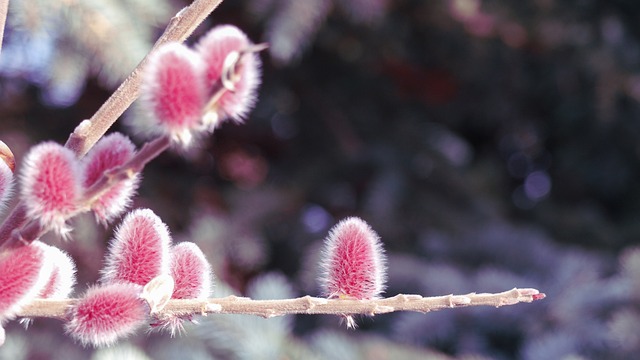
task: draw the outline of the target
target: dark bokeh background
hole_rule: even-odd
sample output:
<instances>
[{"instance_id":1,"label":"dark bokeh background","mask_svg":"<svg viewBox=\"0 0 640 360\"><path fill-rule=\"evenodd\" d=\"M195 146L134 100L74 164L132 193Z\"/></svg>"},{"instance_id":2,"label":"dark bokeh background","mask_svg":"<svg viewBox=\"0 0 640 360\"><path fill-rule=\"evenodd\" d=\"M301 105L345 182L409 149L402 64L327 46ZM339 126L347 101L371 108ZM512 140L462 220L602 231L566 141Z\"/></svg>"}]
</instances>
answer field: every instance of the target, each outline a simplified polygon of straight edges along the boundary
<instances>
[{"instance_id":1,"label":"dark bokeh background","mask_svg":"<svg viewBox=\"0 0 640 360\"><path fill-rule=\"evenodd\" d=\"M361 320L360 331L344 333L332 317L303 317L266 323L243 317L210 318L180 341L158 336L136 338L126 351L145 351L152 357L166 357L174 351L192 351L192 358L374 358L438 358L446 356L480 359L632 358L640 348L640 252L634 247L640 235L639 157L640 113L640 3L633 1L379 0L251 0L224 2L194 39L216 23L232 23L247 31L252 39L271 43L270 52L262 54L264 74L258 104L243 126L226 124L189 154L164 154L146 169L136 206L149 206L166 221L178 239L197 241L215 266L220 290L258 296L317 294L314 278L319 246L329 227L345 216L359 215L380 233L389 257L389 296L399 292L429 295L506 290L515 287L537 287L549 296L544 302L499 309L466 309L428 314L396 314ZM44 25L31 27L33 16L8 29L2 56L34 56L42 49L45 60L21 67L3 60L0 136L19 156L32 144L49 138L63 143L79 121L92 115L132 65L109 66L128 46L98 45L105 38L83 40L74 27L48 13L58 32L47 41L69 51L52 52L47 45L33 45ZM95 280L108 232L94 227L85 219L77 225L94 239L66 245L82 268L80 289ZM178 4L170 4L153 15L140 42L149 46ZM76 21L84 14L107 14L90 2L58 11ZM141 5L119 15L141 21L146 8ZM59 330L59 323L44 324L38 337ZM69 343L64 351L86 355ZM123 120L115 129L131 133ZM108 6L131 7L123 0ZM80 67L82 56L93 59ZM280 334L267 340L265 333Z\"/></svg>"}]
</instances>

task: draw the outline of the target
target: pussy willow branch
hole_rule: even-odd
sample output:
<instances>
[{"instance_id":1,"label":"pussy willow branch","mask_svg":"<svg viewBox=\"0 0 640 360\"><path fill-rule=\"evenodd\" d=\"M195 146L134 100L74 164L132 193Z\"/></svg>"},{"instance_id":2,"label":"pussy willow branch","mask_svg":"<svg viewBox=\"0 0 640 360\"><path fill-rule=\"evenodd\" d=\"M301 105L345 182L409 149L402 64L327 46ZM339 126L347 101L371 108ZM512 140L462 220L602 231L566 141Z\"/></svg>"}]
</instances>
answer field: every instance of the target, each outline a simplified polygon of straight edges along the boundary
<instances>
[{"instance_id":1,"label":"pussy willow branch","mask_svg":"<svg viewBox=\"0 0 640 360\"><path fill-rule=\"evenodd\" d=\"M202 21L220 4L223 0L195 0L191 5L185 8L172 18L166 29L154 45L151 51L140 63L112 95L89 120L89 126L80 126L76 128L64 145L75 152L78 157L84 156L93 145L97 142L132 103L138 98L142 81L142 76L150 55L159 47L170 42L181 42L187 39Z\"/></svg>"},{"instance_id":2,"label":"pussy willow branch","mask_svg":"<svg viewBox=\"0 0 640 360\"><path fill-rule=\"evenodd\" d=\"M122 165L106 172L91 187L86 190L80 203L87 206L81 206L81 211L88 211L90 205L95 199L115 185L120 182L134 177L138 173L140 173L147 164L170 146L171 140L165 136L150 141L143 146L129 161ZM0 250L23 243L28 243L37 239L46 233L49 229L43 225L39 219L28 219L23 205L18 210L20 211L24 222L19 226L13 227L9 234L6 241L0 246Z\"/></svg>"},{"instance_id":3,"label":"pussy willow branch","mask_svg":"<svg viewBox=\"0 0 640 360\"><path fill-rule=\"evenodd\" d=\"M73 151L79 158L84 156L122 114L138 97L144 69L148 61L149 53L136 68L90 119L82 122L69 137L65 146ZM194 2L174 16L161 36L154 45L150 53L162 45L174 41L181 42L187 39L197 27L223 0L194 0ZM0 249L16 244L15 231L24 232L23 240L28 242L43 234L40 226L26 218L26 212L23 202L19 201L0 226ZM0 17L3 5L8 5L8 0L0 0ZM26 233L26 227L30 229Z\"/></svg>"},{"instance_id":4,"label":"pussy willow branch","mask_svg":"<svg viewBox=\"0 0 640 360\"><path fill-rule=\"evenodd\" d=\"M306 296L294 299L272 300L253 300L249 298L232 296L202 300L170 300L163 310L154 315L160 318L173 315L208 314L243 314L260 316L266 318L293 314L372 315L388 313L399 311L411 311L425 313L444 309L474 306L491 306L498 307L543 299L545 295L537 290L528 288L522 289L515 288L511 290L499 293L472 293L464 295L451 295L431 297L423 297L419 295L405 295L401 294L388 298L369 300L329 299ZM36 317L65 318L68 308L76 303L79 299L51 300L38 299L22 309L16 316L21 317Z\"/></svg>"}]
</instances>

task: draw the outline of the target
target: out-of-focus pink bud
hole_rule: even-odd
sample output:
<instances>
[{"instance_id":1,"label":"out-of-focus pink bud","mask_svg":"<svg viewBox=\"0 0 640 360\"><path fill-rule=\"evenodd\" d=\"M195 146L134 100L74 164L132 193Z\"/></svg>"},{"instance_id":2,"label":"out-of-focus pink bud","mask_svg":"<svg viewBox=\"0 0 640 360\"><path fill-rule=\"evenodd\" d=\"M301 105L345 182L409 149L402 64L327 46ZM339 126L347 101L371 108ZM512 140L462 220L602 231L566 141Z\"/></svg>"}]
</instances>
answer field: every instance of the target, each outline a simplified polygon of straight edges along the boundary
<instances>
[{"instance_id":1,"label":"out-of-focus pink bud","mask_svg":"<svg viewBox=\"0 0 640 360\"><path fill-rule=\"evenodd\" d=\"M38 219L45 228L50 227L61 235L66 236L70 230L64 222L78 211L80 198L82 194L81 179L82 178L79 163L72 151L54 142L45 142L33 147L25 157L21 177L21 195L27 210L27 217Z\"/></svg>"},{"instance_id":2,"label":"out-of-focus pink bud","mask_svg":"<svg viewBox=\"0 0 640 360\"><path fill-rule=\"evenodd\" d=\"M216 91L213 85L221 83L228 90L213 104L213 108L205 110L216 112L219 119L230 118L237 122L241 122L253 107L257 98L256 92L260 82L260 70L261 64L260 59L256 52L251 49L253 45L244 33L236 27L231 25L223 25L212 28L196 45L196 51L200 54L206 65L206 82L211 91Z\"/></svg>"},{"instance_id":3,"label":"out-of-focus pink bud","mask_svg":"<svg viewBox=\"0 0 640 360\"><path fill-rule=\"evenodd\" d=\"M45 255L52 264L52 270L48 276L48 280L38 297L46 299L64 299L68 297L76 283L76 267L71 257L64 251L56 247L43 244Z\"/></svg>"},{"instance_id":4,"label":"out-of-focus pink bud","mask_svg":"<svg viewBox=\"0 0 640 360\"><path fill-rule=\"evenodd\" d=\"M378 297L384 289L386 278L385 258L379 236L361 219L354 216L340 221L330 232L326 239L321 264L322 274L320 279L324 296L331 298L370 299Z\"/></svg>"},{"instance_id":5,"label":"out-of-focus pink bud","mask_svg":"<svg viewBox=\"0 0 640 360\"><path fill-rule=\"evenodd\" d=\"M37 297L37 296L43 289L49 278L52 268L52 261L46 255L46 246L39 241L35 241L30 244L6 251L0 254L0 320L13 317L24 306Z\"/></svg>"},{"instance_id":6,"label":"out-of-focus pink bud","mask_svg":"<svg viewBox=\"0 0 640 360\"><path fill-rule=\"evenodd\" d=\"M13 182L13 173L15 165L15 161L12 152L4 142L0 141L0 210L4 207L11 193Z\"/></svg>"},{"instance_id":7,"label":"out-of-focus pink bud","mask_svg":"<svg viewBox=\"0 0 640 360\"><path fill-rule=\"evenodd\" d=\"M187 242L183 242L176 245L172 248L171 259L171 275L175 281L175 285L172 298L177 299L183 299L208 298L211 292L212 278L211 271L211 267L201 250L195 243Z\"/></svg>"},{"instance_id":8,"label":"out-of-focus pink bud","mask_svg":"<svg viewBox=\"0 0 640 360\"><path fill-rule=\"evenodd\" d=\"M67 333L75 339L81 342L84 346L91 345L98 347L111 345L121 338L128 336L134 332L147 321L149 310L147 303L139 297L143 287L128 283L114 283L91 288L85 294L68 312L70 320L65 326Z\"/></svg>"},{"instance_id":9,"label":"out-of-focus pink bud","mask_svg":"<svg viewBox=\"0 0 640 360\"><path fill-rule=\"evenodd\" d=\"M86 189L94 184L103 176L106 171L113 169L124 164L134 156L135 152L135 147L128 137L120 133L113 133L102 138L82 160L84 173L83 184ZM120 182L103 194L91 204L91 208L99 220L105 224L121 214L131 204L131 199L137 188L139 180L139 174L135 174L132 178Z\"/></svg>"},{"instance_id":10,"label":"out-of-focus pink bud","mask_svg":"<svg viewBox=\"0 0 640 360\"><path fill-rule=\"evenodd\" d=\"M207 95L204 82L204 65L200 57L193 51L178 42L163 46L150 56L141 91L144 108L152 115L159 130L184 145L188 145L192 139L193 131L201 129L202 110L206 102Z\"/></svg>"},{"instance_id":11,"label":"out-of-focus pink bud","mask_svg":"<svg viewBox=\"0 0 640 360\"><path fill-rule=\"evenodd\" d=\"M158 216L148 209L137 209L129 213L117 229L110 245L101 279L102 283L129 282L143 286L157 276L163 274L169 274L169 269L171 238L167 227Z\"/></svg>"},{"instance_id":12,"label":"out-of-focus pink bud","mask_svg":"<svg viewBox=\"0 0 640 360\"><path fill-rule=\"evenodd\" d=\"M12 152L8 146L2 141L0 141L0 160L6 164L11 171L12 173L15 169L15 158Z\"/></svg>"}]
</instances>

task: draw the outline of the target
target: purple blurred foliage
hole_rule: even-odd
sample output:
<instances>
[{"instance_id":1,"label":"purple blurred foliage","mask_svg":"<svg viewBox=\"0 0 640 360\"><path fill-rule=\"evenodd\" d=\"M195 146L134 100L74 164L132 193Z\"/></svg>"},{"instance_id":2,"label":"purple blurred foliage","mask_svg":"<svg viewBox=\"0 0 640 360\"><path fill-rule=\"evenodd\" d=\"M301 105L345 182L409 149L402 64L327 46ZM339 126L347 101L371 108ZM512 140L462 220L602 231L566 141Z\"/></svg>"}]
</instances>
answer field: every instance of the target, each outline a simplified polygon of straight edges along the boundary
<instances>
[{"instance_id":1,"label":"purple blurred foliage","mask_svg":"<svg viewBox=\"0 0 640 360\"><path fill-rule=\"evenodd\" d=\"M155 358L248 358L268 340L259 334L278 335L269 352L273 357L310 358L391 358L476 359L631 358L640 351L640 257L637 245L640 234L640 152L637 139L640 134L640 33L636 24L640 5L630 1L572 0L484 1L480 0L396 1L332 1L251 0L223 2L204 31L215 23L232 23L247 31L252 39L272 42L271 53L263 55L264 75L256 108L243 126L225 125L186 157L169 153L149 165L133 207L150 207L168 224L176 238L196 242L206 254L219 280L214 296L250 294L261 280L275 292L317 295L317 252L327 229L345 216L361 216L379 233L389 256L389 296L399 292L429 295L507 290L514 287L536 287L547 294L545 301L511 307L446 310L430 314L400 313L360 319L357 332L345 332L334 317L306 316L275 320L250 319L212 316L201 319L179 340L156 334L132 338L132 345ZM36 37L13 51L27 58L21 65L35 64L17 73L5 69L0 84L0 134L19 160L27 146L47 138L62 142L78 122L92 114L112 89L89 71L77 102L62 109L44 97L52 89L38 72L51 48ZM7 344L0 348L0 358L38 358L44 341L58 357L73 359L91 355L60 335L60 322L38 319L27 334L12 323L7 326ZM79 285L94 282L109 234L83 217L74 233L74 242L63 245L79 264ZM225 337L206 336L219 322L227 325ZM29 49L42 46L31 58Z\"/></svg>"}]
</instances>

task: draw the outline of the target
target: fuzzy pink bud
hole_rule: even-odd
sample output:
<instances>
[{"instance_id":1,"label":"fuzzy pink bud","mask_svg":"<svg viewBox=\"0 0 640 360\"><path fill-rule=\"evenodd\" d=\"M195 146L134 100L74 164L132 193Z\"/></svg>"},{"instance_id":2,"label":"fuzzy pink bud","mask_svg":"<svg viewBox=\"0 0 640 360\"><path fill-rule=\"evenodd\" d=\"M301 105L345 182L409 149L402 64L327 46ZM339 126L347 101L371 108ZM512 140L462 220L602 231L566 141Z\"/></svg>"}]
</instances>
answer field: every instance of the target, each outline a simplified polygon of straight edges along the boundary
<instances>
[{"instance_id":1,"label":"fuzzy pink bud","mask_svg":"<svg viewBox=\"0 0 640 360\"><path fill-rule=\"evenodd\" d=\"M62 235L66 235L70 230L66 225L65 221L77 212L82 191L81 184L81 173L79 163L72 151L54 142L45 142L33 147L25 157L22 171L21 184L21 194L29 217L39 219L43 226L52 228Z\"/></svg>"},{"instance_id":2,"label":"fuzzy pink bud","mask_svg":"<svg viewBox=\"0 0 640 360\"><path fill-rule=\"evenodd\" d=\"M244 33L236 27L231 25L222 25L213 28L202 38L196 46L196 50L201 56L206 64L206 82L211 91L215 91L214 86L224 80L225 67L232 66L230 78L231 84L222 84L229 88L217 101L215 105L219 118L223 119L228 117L238 122L245 118L253 107L257 99L256 91L260 83L260 70L261 64L259 56L254 52L249 50L252 44ZM229 64L229 60L233 60L234 54L238 60Z\"/></svg>"},{"instance_id":3,"label":"fuzzy pink bud","mask_svg":"<svg viewBox=\"0 0 640 360\"><path fill-rule=\"evenodd\" d=\"M48 276L48 280L44 287L39 294L38 297L46 299L66 299L72 291L76 281L76 267L74 262L68 254L62 250L56 247L43 244L45 255L52 263L52 270Z\"/></svg>"},{"instance_id":4,"label":"fuzzy pink bud","mask_svg":"<svg viewBox=\"0 0 640 360\"><path fill-rule=\"evenodd\" d=\"M0 161L0 208L4 208L9 197L11 193L13 182L13 172L9 166L3 161Z\"/></svg>"},{"instance_id":5,"label":"fuzzy pink bud","mask_svg":"<svg viewBox=\"0 0 640 360\"><path fill-rule=\"evenodd\" d=\"M191 140L193 131L198 130L201 126L202 111L205 104L207 95L204 82L204 64L197 54L182 44L172 43L164 46L151 55L141 90L143 105L148 112L154 116L155 124L163 132L184 145L188 145Z\"/></svg>"},{"instance_id":6,"label":"fuzzy pink bud","mask_svg":"<svg viewBox=\"0 0 640 360\"><path fill-rule=\"evenodd\" d=\"M106 260L106 265L102 272L102 283L128 282L144 286L156 276L169 273L169 269L171 238L167 227L158 216L148 209L137 209L128 214L117 229L110 245Z\"/></svg>"},{"instance_id":7,"label":"fuzzy pink bud","mask_svg":"<svg viewBox=\"0 0 640 360\"><path fill-rule=\"evenodd\" d=\"M379 237L361 218L352 217L340 221L330 232L326 239L321 266L323 273L320 279L324 296L332 298L372 299L378 297L384 289L386 278L385 258Z\"/></svg>"},{"instance_id":8,"label":"fuzzy pink bud","mask_svg":"<svg viewBox=\"0 0 640 360\"><path fill-rule=\"evenodd\" d=\"M34 299L41 292L48 280L52 267L52 262L46 255L47 252L44 244L38 241L35 241L30 244L6 251L0 255L0 320L12 317L25 305Z\"/></svg>"},{"instance_id":9,"label":"fuzzy pink bud","mask_svg":"<svg viewBox=\"0 0 640 360\"><path fill-rule=\"evenodd\" d=\"M175 285L172 298L177 299L199 299L208 298L211 292L212 275L211 274L211 266L200 249L195 243L187 242L183 242L172 247L171 260L171 275L175 281Z\"/></svg>"},{"instance_id":10,"label":"fuzzy pink bud","mask_svg":"<svg viewBox=\"0 0 640 360\"><path fill-rule=\"evenodd\" d=\"M83 165L84 175L83 184L85 188L88 188L97 182L106 172L124 164L134 156L135 152L135 147L128 137L119 133L113 133L102 138L83 159ZM130 205L132 196L137 188L139 180L139 175L135 174L132 178L119 182L104 193L91 204L91 208L99 220L106 223L118 216Z\"/></svg>"},{"instance_id":11,"label":"fuzzy pink bud","mask_svg":"<svg viewBox=\"0 0 640 360\"><path fill-rule=\"evenodd\" d=\"M146 322L149 311L148 305L139 296L142 290L142 286L126 283L115 283L96 287L90 288L83 297L70 309L69 314L70 321L65 326L67 333L86 346L90 344L96 347L113 345L116 341L133 333Z\"/></svg>"}]
</instances>

